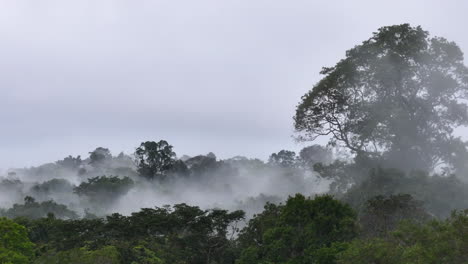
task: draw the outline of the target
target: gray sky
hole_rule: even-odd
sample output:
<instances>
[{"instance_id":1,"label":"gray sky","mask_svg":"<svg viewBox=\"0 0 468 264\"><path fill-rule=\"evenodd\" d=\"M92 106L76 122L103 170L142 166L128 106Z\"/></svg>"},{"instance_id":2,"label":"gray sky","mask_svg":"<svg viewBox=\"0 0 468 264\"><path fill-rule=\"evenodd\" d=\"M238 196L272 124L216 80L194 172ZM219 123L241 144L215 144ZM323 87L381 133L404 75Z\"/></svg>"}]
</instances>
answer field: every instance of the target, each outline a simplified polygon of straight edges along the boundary
<instances>
[{"instance_id":1,"label":"gray sky","mask_svg":"<svg viewBox=\"0 0 468 264\"><path fill-rule=\"evenodd\" d=\"M265 159L271 153L283 149L299 150L302 146L292 141L293 127L292 117L300 98L321 78L318 74L322 66L331 66L344 56L345 51L366 39L381 26L405 23L420 25L431 33L454 41L468 53L467 15L468 1L313 1L237 0L233 1L207 0L168 1L126 0L68 0L46 1L0 0L0 168L31 166L60 159L70 154L86 156L88 152L99 146L108 147L115 154L121 151L129 153L144 140L166 139L174 146L176 153L192 155L212 151L222 158L240 155Z\"/></svg>"}]
</instances>

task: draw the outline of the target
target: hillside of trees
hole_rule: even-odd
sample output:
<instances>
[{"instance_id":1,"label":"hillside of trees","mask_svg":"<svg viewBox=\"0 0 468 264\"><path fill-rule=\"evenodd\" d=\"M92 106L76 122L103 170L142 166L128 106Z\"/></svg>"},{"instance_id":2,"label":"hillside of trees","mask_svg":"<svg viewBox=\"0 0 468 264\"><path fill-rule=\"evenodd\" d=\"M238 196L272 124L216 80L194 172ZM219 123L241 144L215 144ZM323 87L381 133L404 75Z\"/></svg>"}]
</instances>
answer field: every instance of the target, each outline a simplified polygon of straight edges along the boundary
<instances>
[{"instance_id":1,"label":"hillside of trees","mask_svg":"<svg viewBox=\"0 0 468 264\"><path fill-rule=\"evenodd\" d=\"M89 157L69 156L58 161L31 168L11 169L0 178L0 263L76 263L235 264L326 264L371 263L391 264L438 263L455 264L468 263L468 144L455 133L468 124L468 69L464 64L463 53L455 43L440 37L433 37L421 28L404 24L380 28L367 40L347 51L345 57L332 67L324 67L321 73L325 76L299 101L294 118L296 140L310 143L297 153L285 149L271 154L267 161L240 156L220 160L214 152L191 157L177 155L175 147L165 140L141 142L132 153L114 155L104 146L89 152ZM312 141L320 137L327 139L328 145L319 145Z\"/></svg>"}]
</instances>

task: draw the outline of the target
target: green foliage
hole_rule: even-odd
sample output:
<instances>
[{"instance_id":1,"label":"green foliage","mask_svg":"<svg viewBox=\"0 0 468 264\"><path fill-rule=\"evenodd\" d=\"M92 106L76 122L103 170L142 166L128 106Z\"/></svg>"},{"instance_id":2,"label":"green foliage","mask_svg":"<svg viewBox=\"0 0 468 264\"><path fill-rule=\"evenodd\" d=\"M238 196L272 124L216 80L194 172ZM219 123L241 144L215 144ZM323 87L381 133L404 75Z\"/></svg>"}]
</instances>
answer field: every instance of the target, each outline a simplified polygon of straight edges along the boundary
<instances>
[{"instance_id":1,"label":"green foliage","mask_svg":"<svg viewBox=\"0 0 468 264\"><path fill-rule=\"evenodd\" d=\"M349 241L357 235L356 215L350 207L334 199L330 196L318 196L313 199L308 199L298 193L295 197L290 197L284 206L277 207L270 205L266 207L266 211L250 221L248 225L239 238L243 244L247 246L242 252L238 264L250 263L254 260L259 263L318 263L329 263L334 260L334 255L344 247L333 243Z\"/></svg>"},{"instance_id":2,"label":"green foliage","mask_svg":"<svg viewBox=\"0 0 468 264\"><path fill-rule=\"evenodd\" d=\"M147 208L128 216L123 216L119 214L113 214L103 219L62 220L53 218L46 218L35 220L17 219L28 227L31 239L37 244L44 256L43 261L51 259L69 258L84 253L77 250L84 247L88 250L93 250L101 249L106 246L114 246L118 251L123 263L220 263L232 263L236 255L229 249L233 247L233 238L238 231L236 224L245 217L243 211L236 211L230 212L218 209L202 210L198 207L179 204L172 207Z\"/></svg>"},{"instance_id":3,"label":"green foliage","mask_svg":"<svg viewBox=\"0 0 468 264\"><path fill-rule=\"evenodd\" d=\"M78 215L73 211L67 208L67 206L60 204L58 204L52 200L41 202L36 202L35 199L29 196L24 197L24 204L14 204L12 208L7 209L3 214L5 216L10 218L23 217L34 219L45 217L50 214L51 214L59 218L69 219L73 219L78 218Z\"/></svg>"},{"instance_id":4,"label":"green foliage","mask_svg":"<svg viewBox=\"0 0 468 264\"><path fill-rule=\"evenodd\" d=\"M386 197L380 195L368 200L365 208L360 217L360 222L362 230L361 232L363 236L370 237L385 237L389 232L394 230L401 221L406 220L422 223L428 221L431 217L422 206L421 202L414 200L412 196L408 194L401 194L397 195L393 195Z\"/></svg>"},{"instance_id":5,"label":"green foliage","mask_svg":"<svg viewBox=\"0 0 468 264\"><path fill-rule=\"evenodd\" d=\"M164 261L157 257L156 253L143 246L139 245L140 246L136 246L132 249L135 260L131 263L133 264L162 264L166 263Z\"/></svg>"},{"instance_id":6,"label":"green foliage","mask_svg":"<svg viewBox=\"0 0 468 264\"><path fill-rule=\"evenodd\" d=\"M107 246L97 250L89 250L85 248L75 248L70 250L58 252L49 252L36 259L32 264L60 264L64 263L71 264L118 264L122 263L120 260L120 255L116 248L112 246Z\"/></svg>"},{"instance_id":7,"label":"green foliage","mask_svg":"<svg viewBox=\"0 0 468 264\"><path fill-rule=\"evenodd\" d=\"M268 230L275 227L279 218L283 205L278 205L271 203L266 202L263 212L259 213L249 220L248 225L242 229L239 236L239 240L241 247L246 248L253 247L250 251L258 252L256 246L264 245L264 233Z\"/></svg>"},{"instance_id":8,"label":"green foliage","mask_svg":"<svg viewBox=\"0 0 468 264\"><path fill-rule=\"evenodd\" d=\"M395 246L388 242L381 239L375 239L370 241L362 240L357 240L352 242L347 250L340 254L336 263L341 264L373 263L390 264L398 263L401 264L401 249Z\"/></svg>"},{"instance_id":9,"label":"green foliage","mask_svg":"<svg viewBox=\"0 0 468 264\"><path fill-rule=\"evenodd\" d=\"M24 218L14 219L19 223L27 227L30 239L38 246L41 252L49 251L49 249L53 249L57 251L64 251L89 246L93 249L106 245L109 235L103 236L105 222L101 219L86 219L66 220L58 219L52 216L48 216L47 218L35 219Z\"/></svg>"},{"instance_id":10,"label":"green foliage","mask_svg":"<svg viewBox=\"0 0 468 264\"><path fill-rule=\"evenodd\" d=\"M435 264L444 263L451 264L468 263L468 211L463 212L454 212L450 218L444 221L432 221L423 225L408 222L404 223L386 239L378 238L370 240L357 240L352 243L349 248L339 255L338 264L357 263L411 264L416 263Z\"/></svg>"},{"instance_id":11,"label":"green foliage","mask_svg":"<svg viewBox=\"0 0 468 264\"><path fill-rule=\"evenodd\" d=\"M460 140L452 135L455 127L468 124L468 116L466 100L459 100L468 98L468 70L464 63L463 54L457 45L443 38L433 37L419 27L404 24L380 28L371 38L347 51L346 56L333 67L323 69L321 73L325 76L311 91L304 96L296 111L295 120L296 131L304 133L300 139L309 140L325 135L331 136L330 144L343 146L360 155L371 156L381 156L388 166L406 169L420 169L429 170L441 162L454 165L454 153L465 156L466 148L460 148Z\"/></svg>"},{"instance_id":12,"label":"green foliage","mask_svg":"<svg viewBox=\"0 0 468 264\"><path fill-rule=\"evenodd\" d=\"M322 247L318 249L314 249L307 252L308 257L307 255L306 259L308 263L321 264L335 264L339 255L340 254L348 248L349 244L349 242L336 242L331 244L331 246Z\"/></svg>"},{"instance_id":13,"label":"green foliage","mask_svg":"<svg viewBox=\"0 0 468 264\"><path fill-rule=\"evenodd\" d=\"M89 178L87 182L83 182L78 186L74 188L74 192L79 195L88 197L92 202L101 203L107 204L110 203L119 197L126 194L133 186L134 182L129 177L125 177L121 178L117 176L99 176L97 177Z\"/></svg>"},{"instance_id":14,"label":"green foliage","mask_svg":"<svg viewBox=\"0 0 468 264\"><path fill-rule=\"evenodd\" d=\"M135 159L122 153L113 158L108 148L97 147L86 160L69 156L60 161L26 169L14 170L25 179L34 179L34 183L15 180L16 173L9 173L10 179L0 181L1 202L14 202L26 195L24 204L15 204L9 209L0 209L0 214L15 219L0 218L0 263L70 263L225 264L325 264L370 263L394 264L439 263L449 264L468 263L468 211L455 211L450 215L453 209L468 208L468 185L450 174L468 175L468 143L454 136L454 128L468 124L468 69L463 63L463 55L457 45L442 38L434 38L420 28L405 24L381 28L370 38L347 52L345 58L332 67L323 69L324 78L303 98L296 111L295 128L301 134L300 139L308 140L328 135L330 147L340 147L353 159L335 160L329 147L314 145L302 149L297 156L293 151L282 150L270 156L268 163L239 156L228 160L218 160L214 153L177 159L172 146L164 140L142 142L135 152ZM182 204L142 209L129 215L109 214L109 209L135 185L131 177L136 175L160 181L149 184L172 197L192 192L179 189L184 183L188 186L202 186L201 190L230 191L248 184L266 183L264 190L270 188L276 190L236 203L244 208L256 208L265 204L263 212L253 216L241 231L237 225L246 218L244 212L219 209L208 209ZM269 203L296 191L311 194L308 183L321 179L330 180L329 194L307 199L302 193L288 198L285 204ZM69 202L75 208L74 200L78 194L80 206L88 207L80 220L76 213L53 201L37 202L54 198ZM79 176L82 181L76 188L65 179L49 179L65 175ZM145 179L138 178L140 186L149 183ZM443 176L429 174L439 171ZM242 194L253 191L248 187ZM101 219L92 213L106 216Z\"/></svg>"},{"instance_id":15,"label":"green foliage","mask_svg":"<svg viewBox=\"0 0 468 264\"><path fill-rule=\"evenodd\" d=\"M34 251L34 244L29 240L26 228L16 223L11 220L4 218L0 218L0 263L23 264L27 264L33 255Z\"/></svg>"},{"instance_id":16,"label":"green foliage","mask_svg":"<svg viewBox=\"0 0 468 264\"><path fill-rule=\"evenodd\" d=\"M227 263L298 264L315 263L319 264L352 263L386 263L390 264L439 263L457 264L468 262L468 210L463 212L454 212L450 218L444 221L403 221L394 232L376 232L374 238L357 239L356 215L350 207L329 196L320 196L310 199L298 194L289 198L284 205L267 204L263 212L255 216L241 232L238 239L234 240L237 222L243 219L244 213L240 211L229 212L217 209L205 210L184 204L144 209L129 216L114 214L102 219L60 220L51 216L35 220L23 218L15 220L26 226L31 239L37 246L35 263L135 263L222 264ZM394 218L400 221L402 214L412 214L411 210L419 210L419 204L406 195L400 195L387 198L377 197L368 202L368 209L378 220L389 219L392 226ZM12 263L30 263L24 258L0 247L0 257L9 258ZM28 256L32 256L32 244L26 240L30 252ZM25 228L15 224L22 229L22 237L27 238ZM25 247L15 247L16 252ZM6 221L11 224L10 220L2 219L0 223Z\"/></svg>"}]
</instances>

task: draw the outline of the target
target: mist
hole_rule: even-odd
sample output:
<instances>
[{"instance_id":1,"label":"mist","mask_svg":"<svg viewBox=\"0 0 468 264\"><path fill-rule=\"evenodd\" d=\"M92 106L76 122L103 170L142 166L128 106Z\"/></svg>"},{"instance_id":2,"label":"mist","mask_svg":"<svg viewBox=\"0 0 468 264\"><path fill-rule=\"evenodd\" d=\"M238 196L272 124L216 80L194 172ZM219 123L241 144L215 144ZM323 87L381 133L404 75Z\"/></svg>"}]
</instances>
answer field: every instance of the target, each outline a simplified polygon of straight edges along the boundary
<instances>
[{"instance_id":1,"label":"mist","mask_svg":"<svg viewBox=\"0 0 468 264\"><path fill-rule=\"evenodd\" d=\"M287 197L296 193L305 193L312 195L327 192L329 181L318 176L309 165L305 165L295 156L289 157L294 164L282 165L270 160L270 162L238 156L230 159L218 160L213 153L191 157L184 155L183 159L188 166L188 171L180 174L172 173L166 179L152 180L138 175L134 156L121 153L113 157L108 150L100 147L90 153L90 157L83 160L79 157L68 156L61 160L31 168L11 169L1 177L0 187L2 188L0 199L3 209L11 208L15 204L22 204L26 196L32 197L38 202L53 201L64 205L83 217L86 211L100 217L117 212L127 216L143 208L184 203L199 206L206 209L217 208L232 210L245 210L249 217L261 211L266 202L279 203L284 201ZM95 193L80 196L77 192L77 187L95 177L105 176L131 179L132 183L121 193L113 189L107 190L104 184L101 194ZM319 161L330 162L331 152L327 153L325 148L317 148L324 151L324 157L315 157ZM106 157L101 160L92 162L93 153L98 153L104 149Z\"/></svg>"},{"instance_id":2,"label":"mist","mask_svg":"<svg viewBox=\"0 0 468 264\"><path fill-rule=\"evenodd\" d=\"M351 1L244 1L86 0L0 1L0 262L19 264L67 263L248 264L257 263L338 264L371 263L468 263L468 69L467 64L468 37L460 26L468 23L466 13L468 2L432 0L378 2L366 0Z\"/></svg>"},{"instance_id":3,"label":"mist","mask_svg":"<svg viewBox=\"0 0 468 264\"><path fill-rule=\"evenodd\" d=\"M420 25L434 34L455 41L464 51L468 50L468 38L459 32L459 26L466 23L466 3L458 1L398 1L377 4L372 1L330 1L326 3L298 1L292 4L281 1L238 1L234 2L204 1L191 2L141 1L137 4L129 1L43 1L39 4L27 1L0 1L0 31L1 39L0 118L3 128L0 132L0 168L37 166L60 159L70 154L86 156L89 151L97 146L105 146L116 152L132 153L137 141L165 139L178 148L178 153L185 153L192 156L213 151L222 160L238 155L266 160L270 154L281 149L298 151L307 145L296 144L290 137L294 130L291 120L298 99L320 79L319 71L323 66L332 65L342 57L347 49L357 44L382 25L409 23Z\"/></svg>"}]
</instances>

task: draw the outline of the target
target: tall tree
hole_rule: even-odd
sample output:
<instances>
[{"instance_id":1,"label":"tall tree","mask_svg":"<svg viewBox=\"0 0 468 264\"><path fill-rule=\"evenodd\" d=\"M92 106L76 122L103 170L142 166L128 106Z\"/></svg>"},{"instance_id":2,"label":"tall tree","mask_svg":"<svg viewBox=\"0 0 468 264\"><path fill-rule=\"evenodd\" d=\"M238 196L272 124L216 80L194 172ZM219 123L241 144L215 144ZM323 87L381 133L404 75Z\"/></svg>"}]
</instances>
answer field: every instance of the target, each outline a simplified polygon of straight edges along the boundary
<instances>
[{"instance_id":1,"label":"tall tree","mask_svg":"<svg viewBox=\"0 0 468 264\"><path fill-rule=\"evenodd\" d=\"M89 157L90 161L89 163L94 166L102 165L105 162L111 160L112 156L108 148L99 147L94 150L95 151L89 152L90 156Z\"/></svg>"},{"instance_id":2,"label":"tall tree","mask_svg":"<svg viewBox=\"0 0 468 264\"><path fill-rule=\"evenodd\" d=\"M285 167L290 167L294 166L296 159L296 153L292 151L284 150L282 150L277 153L274 153L270 155L269 159L269 163L275 165Z\"/></svg>"},{"instance_id":3,"label":"tall tree","mask_svg":"<svg viewBox=\"0 0 468 264\"><path fill-rule=\"evenodd\" d=\"M62 160L57 161L56 163L62 167L74 170L74 169L78 169L82 163L81 156L78 155L76 158L70 155L67 157L66 157Z\"/></svg>"},{"instance_id":4,"label":"tall tree","mask_svg":"<svg viewBox=\"0 0 468 264\"><path fill-rule=\"evenodd\" d=\"M295 121L295 128L300 134L299 139L310 140L326 135L331 137L330 143L344 146L359 155L382 157L386 164L407 169L432 169L441 163L451 164L457 144L460 140L454 136L453 132L456 127L468 124L467 104L463 99L468 99L468 69L463 63L463 53L455 43L439 37L432 37L420 27L412 27L408 24L381 27L372 37L346 52L346 57L338 62L334 67L325 68L320 72L326 76L314 86L302 99L296 110ZM467 148L457 149L464 152Z\"/></svg>"},{"instance_id":5,"label":"tall tree","mask_svg":"<svg viewBox=\"0 0 468 264\"><path fill-rule=\"evenodd\" d=\"M158 142L150 141L142 142L140 146L136 149L135 154L137 166L138 173L142 176L151 179L158 178L162 178L165 174L165 172L170 170L174 166L176 154L172 149L173 148L166 140L162 140Z\"/></svg>"}]
</instances>

